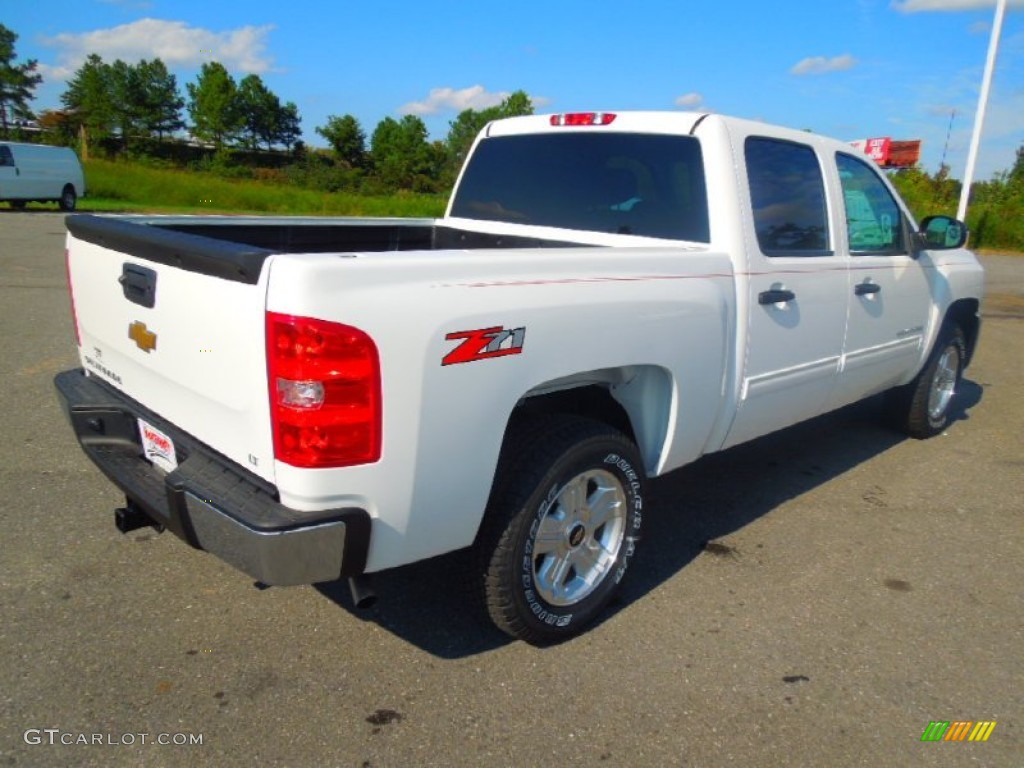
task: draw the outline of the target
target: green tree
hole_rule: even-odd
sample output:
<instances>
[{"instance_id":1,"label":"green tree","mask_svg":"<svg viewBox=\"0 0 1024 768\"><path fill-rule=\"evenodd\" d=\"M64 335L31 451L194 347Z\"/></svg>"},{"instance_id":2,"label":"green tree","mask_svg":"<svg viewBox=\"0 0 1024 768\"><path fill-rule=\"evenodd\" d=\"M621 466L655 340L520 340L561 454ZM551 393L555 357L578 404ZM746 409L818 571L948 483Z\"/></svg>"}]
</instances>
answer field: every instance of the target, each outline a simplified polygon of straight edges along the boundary
<instances>
[{"instance_id":1,"label":"green tree","mask_svg":"<svg viewBox=\"0 0 1024 768\"><path fill-rule=\"evenodd\" d=\"M74 73L60 99L81 139L83 158L88 157L89 141L99 141L112 133L115 120L110 79L110 68L98 54L90 54L80 68Z\"/></svg>"},{"instance_id":2,"label":"green tree","mask_svg":"<svg viewBox=\"0 0 1024 768\"><path fill-rule=\"evenodd\" d=\"M280 143L290 150L298 143L301 136L301 120L296 103L288 101L280 108L275 123L275 130L272 143Z\"/></svg>"},{"instance_id":3,"label":"green tree","mask_svg":"<svg viewBox=\"0 0 1024 768\"><path fill-rule=\"evenodd\" d=\"M375 176L386 189L413 189L419 191L430 191L434 186L433 179L432 154L427 139L428 132L422 120L415 115L406 115L399 122L388 116L378 124L371 138L371 157Z\"/></svg>"},{"instance_id":4,"label":"green tree","mask_svg":"<svg viewBox=\"0 0 1024 768\"><path fill-rule=\"evenodd\" d=\"M1006 179L1007 186L1013 190L1024 193L1024 143L1017 150L1014 164L1007 174Z\"/></svg>"},{"instance_id":5,"label":"green tree","mask_svg":"<svg viewBox=\"0 0 1024 768\"><path fill-rule=\"evenodd\" d=\"M534 106L528 94L522 90L518 90L511 93L498 107L499 117L504 118L519 116L525 116L534 114Z\"/></svg>"},{"instance_id":6,"label":"green tree","mask_svg":"<svg viewBox=\"0 0 1024 768\"><path fill-rule=\"evenodd\" d=\"M218 62L209 62L203 64L196 83L187 83L189 97L188 110L193 123L192 132L199 139L211 142L219 149L232 140L242 128L244 124L237 97L238 88L234 80L223 65Z\"/></svg>"},{"instance_id":7,"label":"green tree","mask_svg":"<svg viewBox=\"0 0 1024 768\"><path fill-rule=\"evenodd\" d=\"M183 127L181 112L184 103L178 92L176 80L160 59L142 60L134 66L119 59L110 64L105 63L98 55L92 54L74 75L61 99L84 142L83 151L87 151L87 140L119 135L123 147L127 148L131 137L156 135L160 137Z\"/></svg>"},{"instance_id":8,"label":"green tree","mask_svg":"<svg viewBox=\"0 0 1024 768\"><path fill-rule=\"evenodd\" d=\"M239 82L237 93L237 103L242 123L242 144L251 149L257 149L260 142L272 139L275 133L275 124L278 120L281 107L278 97L266 87L259 75L250 73Z\"/></svg>"},{"instance_id":9,"label":"green tree","mask_svg":"<svg viewBox=\"0 0 1024 768\"><path fill-rule=\"evenodd\" d=\"M36 73L37 63L34 59L21 64L14 63L16 55L15 45L18 35L0 23L0 130L5 138L8 136L10 121L22 119L27 120L33 117L28 103L34 98L33 91L42 81L42 76Z\"/></svg>"},{"instance_id":10,"label":"green tree","mask_svg":"<svg viewBox=\"0 0 1024 768\"><path fill-rule=\"evenodd\" d=\"M338 160L350 168L365 168L368 160L366 148L366 136L358 120L349 113L340 117L333 115L328 116L326 124L315 128L316 133L320 134L330 145Z\"/></svg>"},{"instance_id":11,"label":"green tree","mask_svg":"<svg viewBox=\"0 0 1024 768\"><path fill-rule=\"evenodd\" d=\"M301 129L297 106L292 101L282 105L278 96L269 90L258 75L252 74L242 79L239 84L237 94L237 105L242 121L243 144L252 149L258 148L261 143L265 144L268 150L279 143L289 147L301 136Z\"/></svg>"},{"instance_id":12,"label":"green tree","mask_svg":"<svg viewBox=\"0 0 1024 768\"><path fill-rule=\"evenodd\" d=\"M184 101L179 92L175 75L169 72L161 59L157 58L151 61L143 60L136 66L138 80L142 101L140 105L138 118L141 127L151 135L155 133L160 141L166 135L185 127L181 117Z\"/></svg>"},{"instance_id":13,"label":"green tree","mask_svg":"<svg viewBox=\"0 0 1024 768\"><path fill-rule=\"evenodd\" d=\"M122 147L127 150L130 137L139 133L140 117L144 102L143 90L138 68L118 59L108 66L106 81L109 92L111 107L111 127L120 136Z\"/></svg>"}]
</instances>

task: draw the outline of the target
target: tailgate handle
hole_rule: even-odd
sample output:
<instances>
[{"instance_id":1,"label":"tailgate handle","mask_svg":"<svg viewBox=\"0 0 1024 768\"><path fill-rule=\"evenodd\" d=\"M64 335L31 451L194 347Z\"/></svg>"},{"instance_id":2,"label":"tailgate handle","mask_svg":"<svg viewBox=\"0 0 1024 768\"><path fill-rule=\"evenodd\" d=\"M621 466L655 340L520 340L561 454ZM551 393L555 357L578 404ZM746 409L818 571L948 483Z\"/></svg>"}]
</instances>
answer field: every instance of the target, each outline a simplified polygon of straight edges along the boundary
<instances>
[{"instance_id":1,"label":"tailgate handle","mask_svg":"<svg viewBox=\"0 0 1024 768\"><path fill-rule=\"evenodd\" d=\"M155 304L157 274L153 269L129 263L124 263L122 273L118 280L122 287L124 297L130 301L147 308L153 308Z\"/></svg>"}]
</instances>

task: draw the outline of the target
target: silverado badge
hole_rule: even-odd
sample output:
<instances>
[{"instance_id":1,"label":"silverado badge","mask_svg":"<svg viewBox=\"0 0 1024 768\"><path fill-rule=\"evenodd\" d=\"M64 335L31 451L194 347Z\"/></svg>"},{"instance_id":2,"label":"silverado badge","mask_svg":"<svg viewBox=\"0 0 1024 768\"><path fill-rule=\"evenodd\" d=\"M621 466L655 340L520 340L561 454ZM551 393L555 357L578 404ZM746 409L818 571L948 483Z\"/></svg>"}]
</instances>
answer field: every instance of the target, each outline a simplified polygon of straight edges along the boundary
<instances>
[{"instance_id":1,"label":"silverado badge","mask_svg":"<svg viewBox=\"0 0 1024 768\"><path fill-rule=\"evenodd\" d=\"M157 335L147 329L144 322L136 321L130 324L128 331L128 337L134 341L139 348L147 353L147 354L156 348L157 339Z\"/></svg>"}]
</instances>

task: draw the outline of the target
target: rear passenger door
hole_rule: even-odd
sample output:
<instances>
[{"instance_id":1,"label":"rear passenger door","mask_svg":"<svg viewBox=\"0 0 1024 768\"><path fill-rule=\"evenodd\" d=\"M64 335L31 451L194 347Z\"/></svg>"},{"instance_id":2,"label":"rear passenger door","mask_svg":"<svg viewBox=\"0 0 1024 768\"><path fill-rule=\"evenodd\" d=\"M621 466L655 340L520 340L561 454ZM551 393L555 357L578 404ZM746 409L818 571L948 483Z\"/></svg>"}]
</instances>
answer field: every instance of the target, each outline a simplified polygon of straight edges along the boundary
<instances>
[{"instance_id":1,"label":"rear passenger door","mask_svg":"<svg viewBox=\"0 0 1024 768\"><path fill-rule=\"evenodd\" d=\"M824 411L839 371L850 291L845 259L835 251L822 162L816 149L809 144L754 135L745 137L743 147L750 203L752 231L747 235L748 257L747 345L738 412L725 444L732 445L786 426Z\"/></svg>"},{"instance_id":2,"label":"rear passenger door","mask_svg":"<svg viewBox=\"0 0 1024 768\"><path fill-rule=\"evenodd\" d=\"M920 359L931 305L930 277L935 274L927 254L915 255L912 249L909 223L896 198L872 162L849 154L836 153L835 166L842 192L846 233L842 247L849 256L852 288L842 372L829 407L837 407L891 387L905 379L917 366Z\"/></svg>"}]
</instances>

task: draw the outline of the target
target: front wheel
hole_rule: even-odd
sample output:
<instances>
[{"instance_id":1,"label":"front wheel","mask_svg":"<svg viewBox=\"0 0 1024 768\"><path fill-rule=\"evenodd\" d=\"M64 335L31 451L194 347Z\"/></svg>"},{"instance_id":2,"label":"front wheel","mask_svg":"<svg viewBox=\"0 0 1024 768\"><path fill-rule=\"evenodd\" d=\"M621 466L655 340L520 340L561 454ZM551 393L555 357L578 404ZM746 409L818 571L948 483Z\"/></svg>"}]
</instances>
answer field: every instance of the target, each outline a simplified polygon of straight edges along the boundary
<instances>
[{"instance_id":1,"label":"front wheel","mask_svg":"<svg viewBox=\"0 0 1024 768\"><path fill-rule=\"evenodd\" d=\"M931 437L944 431L950 422L954 401L960 385L966 354L966 343L962 329L956 325L946 325L941 330L934 347L923 369L912 382L889 393L889 408L896 425L912 437L921 439Z\"/></svg>"},{"instance_id":2,"label":"front wheel","mask_svg":"<svg viewBox=\"0 0 1024 768\"><path fill-rule=\"evenodd\" d=\"M490 618L503 632L535 644L557 642L578 634L603 608L622 579L634 553L641 526L644 477L636 448L625 436L604 424L574 417L554 417L542 428L511 438L503 450L497 477L477 545L482 571L483 598Z\"/></svg>"}]
</instances>

